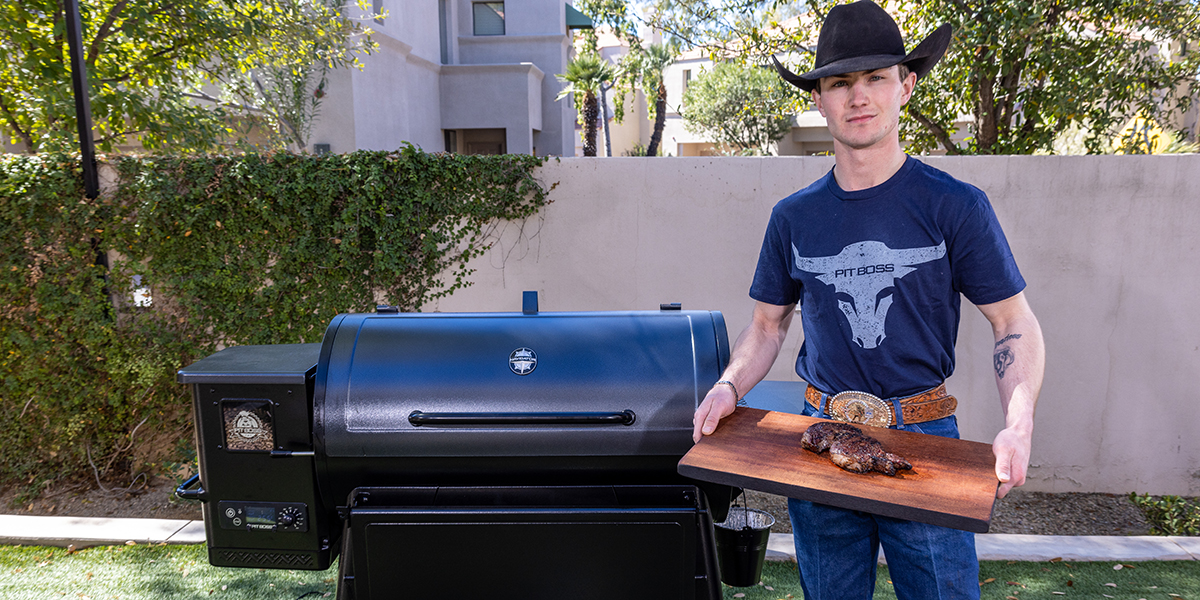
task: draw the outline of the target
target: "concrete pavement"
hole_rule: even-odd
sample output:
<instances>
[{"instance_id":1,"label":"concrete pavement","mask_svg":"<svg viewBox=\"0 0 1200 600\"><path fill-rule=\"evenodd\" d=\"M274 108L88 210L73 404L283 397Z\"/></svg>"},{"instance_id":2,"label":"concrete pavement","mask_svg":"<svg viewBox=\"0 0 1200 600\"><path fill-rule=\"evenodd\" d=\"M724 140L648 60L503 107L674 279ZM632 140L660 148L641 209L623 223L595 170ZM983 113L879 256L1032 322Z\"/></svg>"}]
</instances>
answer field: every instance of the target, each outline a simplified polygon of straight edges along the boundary
<instances>
[{"instance_id":1,"label":"concrete pavement","mask_svg":"<svg viewBox=\"0 0 1200 600\"><path fill-rule=\"evenodd\" d=\"M16 544L83 548L102 545L118 545L131 543L205 544L204 522L200 521L130 518L101 518L0 515L0 544ZM1098 561L1200 560L1200 537L1120 536L1050 536L1007 534L981 534L977 536L977 552L981 560L1047 561L1054 558L1077 562ZM791 534L771 534L768 549L768 560L794 560Z\"/></svg>"},{"instance_id":2,"label":"concrete pavement","mask_svg":"<svg viewBox=\"0 0 1200 600\"><path fill-rule=\"evenodd\" d=\"M82 548L103 545L118 545L130 542L137 543L200 544L205 543L205 530L203 521L139 518L93 518L85 517L0 515L0 544L14 545L18 544Z\"/></svg>"},{"instance_id":3,"label":"concrete pavement","mask_svg":"<svg viewBox=\"0 0 1200 600\"><path fill-rule=\"evenodd\" d=\"M1131 536L1066 536L1003 534L976 534L976 551L980 560L1029 561L1033 562L1046 561L1056 558L1069 562L1111 561L1126 562L1161 560L1200 560L1200 537ZM795 554L791 534L771 534L768 549L768 560L794 560ZM887 561L881 554L881 562Z\"/></svg>"}]
</instances>

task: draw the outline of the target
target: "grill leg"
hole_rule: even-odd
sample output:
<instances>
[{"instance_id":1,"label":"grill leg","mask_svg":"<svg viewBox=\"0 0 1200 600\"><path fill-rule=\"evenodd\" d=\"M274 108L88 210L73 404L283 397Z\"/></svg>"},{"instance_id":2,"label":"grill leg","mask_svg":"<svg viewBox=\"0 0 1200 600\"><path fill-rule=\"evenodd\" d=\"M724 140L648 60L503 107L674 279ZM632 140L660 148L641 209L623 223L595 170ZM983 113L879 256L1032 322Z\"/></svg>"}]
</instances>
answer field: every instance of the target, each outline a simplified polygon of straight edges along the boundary
<instances>
[{"instance_id":1,"label":"grill leg","mask_svg":"<svg viewBox=\"0 0 1200 600\"><path fill-rule=\"evenodd\" d=\"M714 526L706 495L697 490L697 494L700 504L699 518L697 522L698 534L698 547L702 554L703 582L699 581L698 576L696 596L697 600L720 600L723 596L721 588L719 569L717 562L715 542Z\"/></svg>"},{"instance_id":2,"label":"grill leg","mask_svg":"<svg viewBox=\"0 0 1200 600\"><path fill-rule=\"evenodd\" d=\"M353 567L352 563L353 549L348 518L344 523L342 539L342 547L340 555L337 581L336 600L355 600Z\"/></svg>"}]
</instances>

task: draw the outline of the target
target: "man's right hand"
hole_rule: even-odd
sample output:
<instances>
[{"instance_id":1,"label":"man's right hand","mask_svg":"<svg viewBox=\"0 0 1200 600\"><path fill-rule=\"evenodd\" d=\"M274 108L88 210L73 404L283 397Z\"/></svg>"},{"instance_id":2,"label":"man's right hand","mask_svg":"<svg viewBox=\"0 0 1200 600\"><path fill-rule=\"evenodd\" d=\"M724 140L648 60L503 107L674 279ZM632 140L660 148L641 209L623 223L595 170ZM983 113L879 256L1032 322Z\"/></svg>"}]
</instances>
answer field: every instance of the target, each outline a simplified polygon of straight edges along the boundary
<instances>
[{"instance_id":1,"label":"man's right hand","mask_svg":"<svg viewBox=\"0 0 1200 600\"><path fill-rule=\"evenodd\" d=\"M711 389L697 409L694 415L693 422L694 427L693 434L693 442L699 442L703 435L709 435L714 432L718 424L719 420L733 413L736 407L736 399L730 385L718 384Z\"/></svg>"},{"instance_id":2,"label":"man's right hand","mask_svg":"<svg viewBox=\"0 0 1200 600\"><path fill-rule=\"evenodd\" d=\"M750 324L743 331L734 345L728 365L722 374L722 379L732 381L741 389L743 396L766 375L779 353L794 314L795 304L781 306L757 302ZM698 443L703 435L710 435L715 431L719 420L733 413L736 407L737 399L731 385L716 384L708 393L695 412L693 420L693 440Z\"/></svg>"}]
</instances>

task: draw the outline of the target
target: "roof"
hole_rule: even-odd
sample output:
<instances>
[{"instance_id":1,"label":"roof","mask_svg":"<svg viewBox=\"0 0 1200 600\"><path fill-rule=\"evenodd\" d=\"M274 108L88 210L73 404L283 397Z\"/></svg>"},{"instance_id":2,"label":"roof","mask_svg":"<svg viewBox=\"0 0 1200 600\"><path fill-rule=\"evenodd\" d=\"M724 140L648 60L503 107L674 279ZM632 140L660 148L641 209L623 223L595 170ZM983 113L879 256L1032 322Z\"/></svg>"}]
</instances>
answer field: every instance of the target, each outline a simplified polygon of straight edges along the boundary
<instances>
[{"instance_id":1,"label":"roof","mask_svg":"<svg viewBox=\"0 0 1200 600\"><path fill-rule=\"evenodd\" d=\"M588 16L576 9L571 4L566 4L566 23L567 29L594 29L594 23Z\"/></svg>"}]
</instances>

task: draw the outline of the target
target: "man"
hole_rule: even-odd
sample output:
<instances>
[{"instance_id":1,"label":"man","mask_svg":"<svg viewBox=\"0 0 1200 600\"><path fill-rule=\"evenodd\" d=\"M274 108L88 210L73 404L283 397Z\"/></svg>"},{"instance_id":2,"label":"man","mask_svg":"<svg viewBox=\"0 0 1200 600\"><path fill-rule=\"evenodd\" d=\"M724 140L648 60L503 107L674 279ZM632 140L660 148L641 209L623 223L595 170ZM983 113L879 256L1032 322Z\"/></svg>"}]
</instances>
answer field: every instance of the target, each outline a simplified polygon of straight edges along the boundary
<instances>
[{"instance_id":1,"label":"man","mask_svg":"<svg viewBox=\"0 0 1200 600\"><path fill-rule=\"evenodd\" d=\"M993 442L999 498L1026 480L1034 412L1045 366L1041 329L1023 294L1025 285L985 194L904 154L898 136L899 115L918 82L944 54L952 34L945 24L907 55L897 25L884 10L868 0L831 9L819 35L815 69L797 76L775 63L783 78L811 94L834 139L835 165L828 175L777 204L770 218L750 294L757 301L750 326L738 337L729 366L694 414L694 439L711 433L745 393L764 377L777 357L799 302L805 339L797 360L797 372L808 384L804 413L958 438L954 397L946 395L943 381L953 372L961 293L977 306L991 323L995 335L994 368L1006 425ZM978 571L973 534L791 499L789 504L802 586L807 600L870 598L875 584L875 559L882 544L898 598L979 598Z\"/></svg>"}]
</instances>

